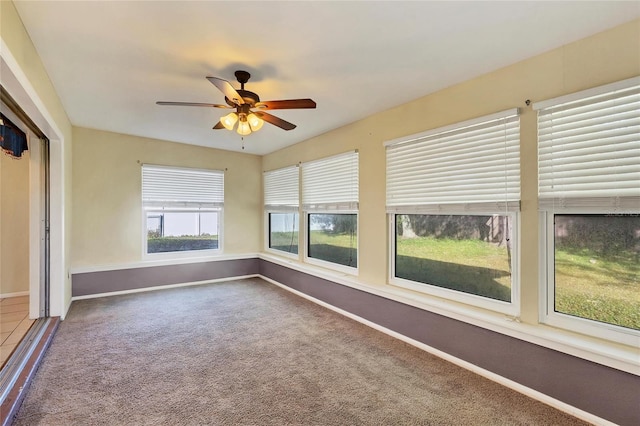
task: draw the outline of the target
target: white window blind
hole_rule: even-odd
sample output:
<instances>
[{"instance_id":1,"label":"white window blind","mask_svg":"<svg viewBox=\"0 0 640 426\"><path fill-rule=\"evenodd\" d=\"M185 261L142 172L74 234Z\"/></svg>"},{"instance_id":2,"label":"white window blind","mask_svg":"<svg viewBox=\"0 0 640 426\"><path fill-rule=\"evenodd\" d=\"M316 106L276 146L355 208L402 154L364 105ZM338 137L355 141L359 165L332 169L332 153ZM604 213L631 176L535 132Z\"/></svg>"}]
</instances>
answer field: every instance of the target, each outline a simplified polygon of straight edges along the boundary
<instances>
[{"instance_id":1,"label":"white window blind","mask_svg":"<svg viewBox=\"0 0 640 426\"><path fill-rule=\"evenodd\" d=\"M429 213L443 211L519 211L520 191L519 119L517 109L515 109L392 141L386 143L386 189L387 209L389 213L408 212Z\"/></svg>"},{"instance_id":2,"label":"white window blind","mask_svg":"<svg viewBox=\"0 0 640 426\"><path fill-rule=\"evenodd\" d=\"M538 109L538 182L539 206L542 210L583 207L602 207L616 209L640 209L640 77L620 82L536 104L533 108Z\"/></svg>"},{"instance_id":3,"label":"white window blind","mask_svg":"<svg viewBox=\"0 0 640 426\"><path fill-rule=\"evenodd\" d=\"M203 208L215 208L222 207L224 200L224 172L220 171L194 169L149 165L144 164L142 168L142 194L144 207Z\"/></svg>"},{"instance_id":4,"label":"white window blind","mask_svg":"<svg viewBox=\"0 0 640 426\"><path fill-rule=\"evenodd\" d=\"M299 170L297 166L293 166L276 170L270 171L264 173L264 204L266 209L271 210L294 210L298 208L299 204Z\"/></svg>"},{"instance_id":5,"label":"white window blind","mask_svg":"<svg viewBox=\"0 0 640 426\"><path fill-rule=\"evenodd\" d=\"M307 210L358 210L359 190L358 151L344 154L302 164L302 185L303 207Z\"/></svg>"}]
</instances>

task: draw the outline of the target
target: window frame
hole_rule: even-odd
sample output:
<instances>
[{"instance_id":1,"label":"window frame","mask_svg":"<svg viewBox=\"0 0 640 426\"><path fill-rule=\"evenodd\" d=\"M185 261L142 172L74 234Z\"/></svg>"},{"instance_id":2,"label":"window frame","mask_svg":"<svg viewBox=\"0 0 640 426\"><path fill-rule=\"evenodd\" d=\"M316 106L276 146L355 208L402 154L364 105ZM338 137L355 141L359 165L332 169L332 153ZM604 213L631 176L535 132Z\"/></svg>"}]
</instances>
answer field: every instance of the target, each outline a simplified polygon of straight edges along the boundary
<instances>
[{"instance_id":1,"label":"window frame","mask_svg":"<svg viewBox=\"0 0 640 426\"><path fill-rule=\"evenodd\" d=\"M301 224L300 194L301 190L300 180L301 178L301 169L300 164L296 164L264 172L262 177L263 181L262 189L264 214L263 217L263 249L269 253L298 260L301 258ZM291 213L298 214L298 253L295 254L276 249L270 247L271 231L270 215L273 213ZM286 176L287 172L296 177L297 189L297 197L290 198L291 194L287 194L279 193L276 199L276 204L268 204L267 195L267 180L266 176L270 174L283 174Z\"/></svg>"},{"instance_id":2,"label":"window frame","mask_svg":"<svg viewBox=\"0 0 640 426\"><path fill-rule=\"evenodd\" d=\"M396 277L396 267L395 263L396 253L396 216L406 214L417 214L432 215L436 213L418 213L412 211L388 213L388 239L390 248L388 281L390 285L457 302L461 302L466 304L516 317L520 315L520 214L516 212L495 211L475 212L449 211L438 213L440 215L476 215L481 216L498 214L509 216L512 223L512 237L513 242L511 264L511 302L503 301L431 284Z\"/></svg>"},{"instance_id":3,"label":"window frame","mask_svg":"<svg viewBox=\"0 0 640 426\"><path fill-rule=\"evenodd\" d=\"M300 213L298 209L284 210L270 209L266 208L264 216L264 227L265 231L264 236L264 250L270 253L298 260L301 256L300 243L301 234L300 231ZM270 247L271 231L270 214L286 214L298 214L298 240L297 238L298 253L292 253L276 249Z\"/></svg>"},{"instance_id":4,"label":"window frame","mask_svg":"<svg viewBox=\"0 0 640 426\"><path fill-rule=\"evenodd\" d=\"M521 309L520 260L521 231L520 206L521 193L520 166L520 111L516 108L449 125L385 142L387 167L387 199L386 203L389 247L388 254L388 284L425 294L504 314L515 318L519 317ZM508 215L512 222L511 301L507 302L465 292L396 277L396 217L403 214L444 215ZM401 194L400 200L394 199L394 192L389 187L389 146L407 144L408 149L418 151L420 143L434 141L440 145L440 140L447 140L456 135L468 135L480 129L490 128L493 121L503 121L505 130L504 150L499 153L504 155L504 169L499 171L504 173L504 198L488 197L472 188L468 199L445 196L443 201L431 199L424 194L409 198ZM517 145L513 140L508 127L517 121ZM516 146L518 161L509 161L514 154L507 150ZM517 181L508 172L517 165L518 170ZM406 195L406 188L399 187L403 190ZM414 168L418 165L411 164Z\"/></svg>"},{"instance_id":5,"label":"window frame","mask_svg":"<svg viewBox=\"0 0 640 426\"><path fill-rule=\"evenodd\" d=\"M142 188L142 179L144 167L153 167L167 169L197 171L211 173L217 173L222 175L222 196L224 199L224 171L220 170L192 168L186 167L149 164L141 164L141 190L142 206L141 210L142 244L142 260L165 260L217 256L223 253L224 233L224 202L215 207L207 207L181 206L168 202L166 206L155 206L145 205ZM174 212L193 213L218 212L218 248L214 249L192 250L177 251L153 253L148 253L148 245L147 212L169 213Z\"/></svg>"},{"instance_id":6,"label":"window frame","mask_svg":"<svg viewBox=\"0 0 640 426\"><path fill-rule=\"evenodd\" d=\"M301 195L300 214L301 221L300 226L304 231L302 234L302 244L303 248L302 255L303 262L357 277L359 272L360 258L360 226L359 203L359 154L358 150L351 150L346 152L301 163L300 168L300 191ZM356 254L356 267L352 267L339 264L312 257L309 257L308 248L310 240L309 229L309 214L356 214ZM305 197L307 193L305 190L305 168L311 164L315 165L322 162L330 162L334 160L338 161L345 158L347 162L355 160L356 165L355 176L355 180L349 182L348 191L342 191L339 196L343 199L327 201L325 198L321 203L311 202ZM353 200L352 190L357 190L356 196L357 200ZM335 188L335 182L332 183ZM347 158L351 156L355 158ZM352 185L355 184L355 189Z\"/></svg>"},{"instance_id":7,"label":"window frame","mask_svg":"<svg viewBox=\"0 0 640 426\"><path fill-rule=\"evenodd\" d=\"M304 243L303 258L306 263L324 268L331 269L351 275L357 275L358 273L360 262L360 254L359 245L360 234L359 229L360 223L360 217L357 210L341 209L337 210L315 209L304 210L304 216L303 223L305 231L304 234ZM332 214L336 215L345 214L356 214L356 267L348 266L332 262L309 256L310 233L309 232L309 216L312 214Z\"/></svg>"},{"instance_id":8,"label":"window frame","mask_svg":"<svg viewBox=\"0 0 640 426\"><path fill-rule=\"evenodd\" d=\"M559 211L539 211L540 231L540 316L540 322L550 326L567 330L594 337L637 347L640 346L640 331L608 323L555 311L555 238L554 215L559 214L611 214L611 210L604 208L592 208L588 209L572 208ZM629 210L615 212L619 214L637 214L639 213Z\"/></svg>"},{"instance_id":9,"label":"window frame","mask_svg":"<svg viewBox=\"0 0 640 426\"><path fill-rule=\"evenodd\" d=\"M556 193L545 186L544 195L540 195L541 182L538 175L539 248L539 322L549 326L592 337L635 347L640 346L640 331L587 318L580 317L555 311L555 236L554 215L559 214L640 214L640 197L615 194L610 191L600 191L596 194L589 192L572 194L567 196L560 190ZM629 90L640 85L640 76L535 103L532 108L537 111L558 107L565 108L565 104L575 103L587 106L590 98L602 96L604 98L615 96L615 92ZM537 157L540 164L540 137L538 137ZM538 113L537 125L539 129L540 123Z\"/></svg>"},{"instance_id":10,"label":"window frame","mask_svg":"<svg viewBox=\"0 0 640 426\"><path fill-rule=\"evenodd\" d=\"M156 208L148 210L143 207L142 212L142 224L143 230L142 241L143 259L149 260L174 259L183 258L204 257L222 254L223 240L223 207L215 210L210 209L204 210L199 209L177 210L174 208L169 208L162 210ZM148 212L169 213L183 212L192 213L218 212L218 248L214 249L192 250L177 251L153 253L148 253L147 214Z\"/></svg>"}]
</instances>

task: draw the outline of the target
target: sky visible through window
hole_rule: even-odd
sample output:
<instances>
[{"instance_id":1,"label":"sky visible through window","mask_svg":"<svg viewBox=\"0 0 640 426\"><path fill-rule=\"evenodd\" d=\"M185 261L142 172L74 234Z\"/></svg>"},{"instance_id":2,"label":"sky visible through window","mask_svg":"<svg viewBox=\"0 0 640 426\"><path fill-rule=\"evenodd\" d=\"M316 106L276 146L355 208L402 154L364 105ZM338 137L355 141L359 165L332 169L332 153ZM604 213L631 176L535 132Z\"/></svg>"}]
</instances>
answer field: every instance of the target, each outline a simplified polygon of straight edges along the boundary
<instances>
[{"instance_id":1,"label":"sky visible through window","mask_svg":"<svg viewBox=\"0 0 640 426\"><path fill-rule=\"evenodd\" d=\"M160 231L160 217L164 215L163 236L205 235L203 234L214 235L218 235L218 212L195 213L193 212L174 212L154 213L148 213L147 227L148 231Z\"/></svg>"}]
</instances>

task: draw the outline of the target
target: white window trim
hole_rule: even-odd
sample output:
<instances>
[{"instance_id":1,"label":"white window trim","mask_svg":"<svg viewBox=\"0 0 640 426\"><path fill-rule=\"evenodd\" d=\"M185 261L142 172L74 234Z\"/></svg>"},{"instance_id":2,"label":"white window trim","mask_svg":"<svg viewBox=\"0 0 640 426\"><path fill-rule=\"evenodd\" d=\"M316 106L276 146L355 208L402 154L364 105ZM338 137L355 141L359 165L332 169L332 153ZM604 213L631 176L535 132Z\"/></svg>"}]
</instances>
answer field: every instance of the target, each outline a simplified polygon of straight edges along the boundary
<instances>
[{"instance_id":1,"label":"white window trim","mask_svg":"<svg viewBox=\"0 0 640 426\"><path fill-rule=\"evenodd\" d=\"M387 200L386 207L388 227L389 254L388 263L389 276L388 280L389 284L433 296L505 314L514 317L519 317L521 308L520 291L520 211L521 183L518 177L518 195L516 200L515 193L508 192L503 199L483 199L472 202L462 201L449 201L435 204L431 201L423 204L413 204L393 202L389 204L389 190L387 187ZM511 301L507 302L496 300L482 296L400 278L395 277L395 218L396 214L415 214L438 215L460 214L465 215L507 215L512 219L513 231L512 239L513 243L511 281ZM410 144L424 140L437 135L460 131L485 123L489 123L496 120L508 120L521 114L518 108L507 110L411 135L391 140L384 143L385 148L397 145Z\"/></svg>"},{"instance_id":2,"label":"white window trim","mask_svg":"<svg viewBox=\"0 0 640 426\"><path fill-rule=\"evenodd\" d=\"M359 205L359 179L360 175L359 166L359 154L358 150L352 150L346 152L310 161L305 163L301 163L300 172L300 194L301 192L300 223L303 237L301 241L303 248L301 252L303 261L310 264L343 273L349 275L358 276L360 261L360 252L359 248L360 242ZM322 260L317 258L309 257L308 248L310 238L309 231L309 214L356 214L356 268ZM353 199L353 193L349 193L348 198L346 193L341 194L342 199L337 201L331 198L323 197L318 198L316 193L310 203L305 194L305 183L304 179L306 166L321 164L333 160L338 160L350 157L356 155L356 171L357 178L355 182L357 186L357 199Z\"/></svg>"},{"instance_id":3,"label":"white window trim","mask_svg":"<svg viewBox=\"0 0 640 426\"><path fill-rule=\"evenodd\" d=\"M208 172L222 172L224 177L224 171L218 170L160 165L146 163L141 165L140 171L141 193L141 226L142 252L141 259L146 261L197 258L211 256L219 256L223 254L224 234L224 202L220 203L215 203L217 207L206 207L202 208L194 207L178 207L179 203L174 203L175 205L164 207L145 206L142 193L143 171L144 166L156 167L169 169L182 170L188 170ZM147 211L182 212L196 212L213 211L218 212L218 249L193 250L180 251L157 253L147 253ZM224 184L223 186L223 195L224 193Z\"/></svg>"},{"instance_id":4,"label":"white window trim","mask_svg":"<svg viewBox=\"0 0 640 426\"><path fill-rule=\"evenodd\" d=\"M540 322L551 326L594 337L640 348L640 331L611 324L561 313L555 311L555 272L554 268L555 256L553 216L557 213L570 213L565 210L561 212L540 212L540 275ZM609 210L599 209L589 209L588 211L573 209L571 213L581 214L608 214Z\"/></svg>"},{"instance_id":5,"label":"white window trim","mask_svg":"<svg viewBox=\"0 0 640 426\"><path fill-rule=\"evenodd\" d=\"M300 214L299 209L270 209L268 208L264 210L264 250L269 253L276 255L285 257L296 260L300 260L301 256L300 241L301 236L300 227ZM298 214L298 253L296 254L274 249L269 246L270 242L270 222L269 218L271 213L293 213Z\"/></svg>"},{"instance_id":6,"label":"white window trim","mask_svg":"<svg viewBox=\"0 0 640 426\"><path fill-rule=\"evenodd\" d=\"M574 198L547 191L543 196L538 195L539 221L540 225L539 234L540 245L539 260L540 279L539 288L539 321L550 326L591 337L631 346L636 348L640 347L640 331L581 317L555 312L555 241L554 214L639 214L638 208L640 196L619 194L604 191L594 194L589 193L576 195ZM586 101L592 97L629 89L640 84L640 76L534 103L533 110L541 110L576 101Z\"/></svg>"},{"instance_id":7,"label":"white window trim","mask_svg":"<svg viewBox=\"0 0 640 426\"><path fill-rule=\"evenodd\" d=\"M498 214L502 215L507 214L513 222L513 234L512 238L515 242L512 249L511 294L511 302L506 302L464 292L396 277L395 271L396 229L395 218L396 214L416 214L411 212L388 214L388 239L390 248L388 261L389 269L389 275L388 279L390 285L449 300L501 313L517 319L520 315L520 242L520 222L519 213L511 212L507 213L494 211L482 213L487 215ZM444 212L440 214L448 214L451 212ZM473 213L479 215L481 213Z\"/></svg>"},{"instance_id":8,"label":"white window trim","mask_svg":"<svg viewBox=\"0 0 640 426\"><path fill-rule=\"evenodd\" d=\"M263 248L266 252L300 261L302 255L301 244L301 217L300 202L302 189L301 186L301 169L300 164L296 164L278 169L268 171L263 174L263 197L264 204L263 225ZM270 247L270 222L269 218L271 213L294 213L298 214L298 254L285 252L280 250L274 249ZM270 173L280 173L285 174L294 170L296 172L291 174L297 175L297 200L290 199L291 204L281 199L277 205L270 205L266 199L266 185L265 176Z\"/></svg>"},{"instance_id":9,"label":"white window trim","mask_svg":"<svg viewBox=\"0 0 640 426\"><path fill-rule=\"evenodd\" d=\"M360 217L358 210L339 210L317 209L311 209L307 210L303 210L301 222L304 227L303 250L302 250L304 262L317 266L343 273L348 275L357 276L359 272L360 260L360 252L359 248L360 244L360 225L359 221ZM356 261L357 267L352 267L322 260L317 258L309 257L308 252L309 239L310 237L308 230L309 222L308 224L310 214L356 214Z\"/></svg>"}]
</instances>

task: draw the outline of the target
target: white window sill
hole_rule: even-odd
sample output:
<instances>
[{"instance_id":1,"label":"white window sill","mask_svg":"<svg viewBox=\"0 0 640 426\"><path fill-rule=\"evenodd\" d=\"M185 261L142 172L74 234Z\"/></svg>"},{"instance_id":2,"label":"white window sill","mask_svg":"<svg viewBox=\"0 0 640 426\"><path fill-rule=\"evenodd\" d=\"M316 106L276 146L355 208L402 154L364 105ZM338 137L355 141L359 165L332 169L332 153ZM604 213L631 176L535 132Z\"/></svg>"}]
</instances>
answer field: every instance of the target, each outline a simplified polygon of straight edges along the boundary
<instances>
[{"instance_id":1,"label":"white window sill","mask_svg":"<svg viewBox=\"0 0 640 426\"><path fill-rule=\"evenodd\" d=\"M266 253L284 257L293 260L298 260L301 256L297 253L291 253L280 250L274 249L269 247L265 247L264 250Z\"/></svg>"},{"instance_id":2,"label":"white window sill","mask_svg":"<svg viewBox=\"0 0 640 426\"><path fill-rule=\"evenodd\" d=\"M312 267L316 267L320 268L325 269L340 276L357 277L358 273L358 267L353 267L347 266L340 264L322 260L323 259L313 258L307 256L304 258L304 262Z\"/></svg>"}]
</instances>

